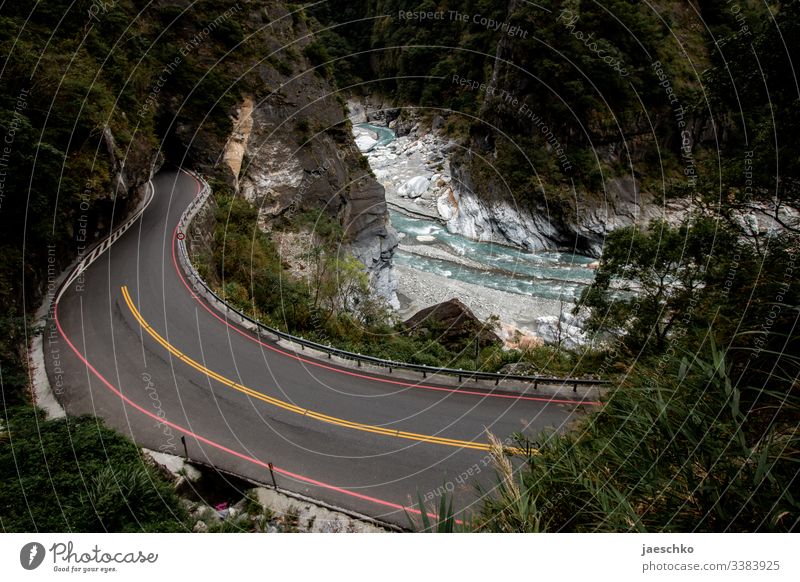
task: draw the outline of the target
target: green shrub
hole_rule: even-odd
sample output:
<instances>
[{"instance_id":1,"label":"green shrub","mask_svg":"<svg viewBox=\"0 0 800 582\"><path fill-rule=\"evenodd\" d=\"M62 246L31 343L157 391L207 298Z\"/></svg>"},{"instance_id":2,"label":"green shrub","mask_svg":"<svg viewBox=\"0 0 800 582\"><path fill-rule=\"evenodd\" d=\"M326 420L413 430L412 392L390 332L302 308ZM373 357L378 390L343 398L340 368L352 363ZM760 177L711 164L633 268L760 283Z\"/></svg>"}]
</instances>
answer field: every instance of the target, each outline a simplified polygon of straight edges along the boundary
<instances>
[{"instance_id":1,"label":"green shrub","mask_svg":"<svg viewBox=\"0 0 800 582\"><path fill-rule=\"evenodd\" d=\"M248 491L245 495L243 507L243 511L248 514L252 515L256 515L262 513L264 509L262 505L258 500L257 494L255 489Z\"/></svg>"},{"instance_id":2,"label":"green shrub","mask_svg":"<svg viewBox=\"0 0 800 582\"><path fill-rule=\"evenodd\" d=\"M7 443L0 442L0 523L4 531L90 532L185 531L186 514L171 486L161 475L150 469L133 443L103 425L98 419L89 417L44 420L40 413L30 408L9 408Z\"/></svg>"},{"instance_id":3,"label":"green shrub","mask_svg":"<svg viewBox=\"0 0 800 582\"><path fill-rule=\"evenodd\" d=\"M713 345L699 357L670 357L661 366L643 365L622 385L612 388L603 407L594 411L572 431L561 435L543 435L535 445L520 436L519 445L539 450L528 456L512 486L500 487L500 493L486 497L479 521L489 531L531 531L535 528L550 531L796 531L800 517L800 503L792 494L790 484L797 476L797 463L800 447L796 423L800 413L800 399L761 390L757 408L746 405L745 393L756 389L736 386L725 358Z\"/></svg>"},{"instance_id":4,"label":"green shrub","mask_svg":"<svg viewBox=\"0 0 800 582\"><path fill-rule=\"evenodd\" d=\"M303 50L304 55L314 67L319 67L317 70L322 77L329 78L333 78L333 65L329 62L331 58L327 51L326 47L320 43L315 41L307 45Z\"/></svg>"},{"instance_id":5,"label":"green shrub","mask_svg":"<svg viewBox=\"0 0 800 582\"><path fill-rule=\"evenodd\" d=\"M253 525L252 521L248 515L236 515L238 516L226 518L209 528L209 533L245 533L249 532L253 529Z\"/></svg>"}]
</instances>

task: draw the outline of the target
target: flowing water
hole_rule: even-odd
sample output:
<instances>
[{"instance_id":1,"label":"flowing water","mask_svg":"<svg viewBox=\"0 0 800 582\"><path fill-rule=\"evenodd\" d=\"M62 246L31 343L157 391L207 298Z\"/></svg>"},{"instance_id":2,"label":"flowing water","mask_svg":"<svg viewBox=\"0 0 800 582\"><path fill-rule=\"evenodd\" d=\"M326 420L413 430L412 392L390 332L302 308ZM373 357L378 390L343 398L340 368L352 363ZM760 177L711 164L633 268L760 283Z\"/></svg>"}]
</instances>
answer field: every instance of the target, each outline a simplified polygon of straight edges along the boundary
<instances>
[{"instance_id":1,"label":"flowing water","mask_svg":"<svg viewBox=\"0 0 800 582\"><path fill-rule=\"evenodd\" d=\"M484 242L479 242L448 232L444 226L436 222L408 217L397 212L390 211L391 222L397 231L407 235L400 241L403 246L414 245L430 246L451 256L453 260L428 257L398 249L394 257L396 263L443 276L503 291L557 300L562 298L568 302L576 299L583 287L592 282L594 271L586 267L596 259L573 254L556 252L533 253L507 246ZM468 267L457 262L462 257L469 261ZM417 236L422 236L425 242L419 242Z\"/></svg>"},{"instance_id":2,"label":"flowing water","mask_svg":"<svg viewBox=\"0 0 800 582\"><path fill-rule=\"evenodd\" d=\"M388 145L390 143L397 137L394 131L388 128L365 123L363 124L358 124L357 127L360 127L376 133L378 141L369 149L371 150L377 147Z\"/></svg>"},{"instance_id":3,"label":"flowing water","mask_svg":"<svg viewBox=\"0 0 800 582\"><path fill-rule=\"evenodd\" d=\"M479 242L448 232L444 225L435 221L410 217L390 209L390 219L396 230L405 235L400 242L403 247L413 246L417 252L398 249L393 258L396 264L493 289L524 295L556 300L574 301L580 294L581 290L593 280L594 271L586 267L596 259L575 254L559 252L546 252L532 253L524 250L489 242ZM373 148L387 145L395 139L395 133L389 128L368 124L358 125L377 134L378 141Z\"/></svg>"}]
</instances>

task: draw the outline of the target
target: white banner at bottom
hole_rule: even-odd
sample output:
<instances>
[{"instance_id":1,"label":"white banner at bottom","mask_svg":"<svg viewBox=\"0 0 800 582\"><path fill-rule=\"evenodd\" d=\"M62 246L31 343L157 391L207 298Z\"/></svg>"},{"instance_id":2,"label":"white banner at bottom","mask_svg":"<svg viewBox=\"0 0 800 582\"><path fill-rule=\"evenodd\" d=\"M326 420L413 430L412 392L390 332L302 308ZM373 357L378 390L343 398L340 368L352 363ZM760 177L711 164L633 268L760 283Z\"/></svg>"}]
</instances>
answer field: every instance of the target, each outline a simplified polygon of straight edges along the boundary
<instances>
[{"instance_id":1,"label":"white banner at bottom","mask_svg":"<svg viewBox=\"0 0 800 582\"><path fill-rule=\"evenodd\" d=\"M769 581L800 580L799 537L788 534L395 534L30 534L0 534L0 571L4 580L163 580L172 579L205 581L257 576L262 579L286 576L303 580L346 581L362 580L399 581L442 579L453 580L478 580L529 579L554 576L561 580L589 579L594 580L748 580Z\"/></svg>"}]
</instances>

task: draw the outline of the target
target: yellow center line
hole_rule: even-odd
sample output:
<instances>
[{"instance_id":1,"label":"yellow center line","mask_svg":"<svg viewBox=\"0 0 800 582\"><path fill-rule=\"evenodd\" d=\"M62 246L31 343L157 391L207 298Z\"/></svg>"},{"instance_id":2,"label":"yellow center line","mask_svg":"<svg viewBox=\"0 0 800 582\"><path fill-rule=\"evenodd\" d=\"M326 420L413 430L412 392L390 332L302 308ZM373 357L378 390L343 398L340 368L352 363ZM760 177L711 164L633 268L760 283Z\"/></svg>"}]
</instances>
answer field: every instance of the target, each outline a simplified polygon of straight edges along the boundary
<instances>
[{"instance_id":1,"label":"yellow center line","mask_svg":"<svg viewBox=\"0 0 800 582\"><path fill-rule=\"evenodd\" d=\"M161 336L146 322L133 303L126 286L122 286L121 290L130 311L142 328L156 341L181 361L220 383L247 395L285 410L321 421L329 424L366 432L399 438L455 447L489 451L491 445L481 443L402 431L350 421L300 407L262 393L233 381L211 370L184 354Z\"/></svg>"}]
</instances>

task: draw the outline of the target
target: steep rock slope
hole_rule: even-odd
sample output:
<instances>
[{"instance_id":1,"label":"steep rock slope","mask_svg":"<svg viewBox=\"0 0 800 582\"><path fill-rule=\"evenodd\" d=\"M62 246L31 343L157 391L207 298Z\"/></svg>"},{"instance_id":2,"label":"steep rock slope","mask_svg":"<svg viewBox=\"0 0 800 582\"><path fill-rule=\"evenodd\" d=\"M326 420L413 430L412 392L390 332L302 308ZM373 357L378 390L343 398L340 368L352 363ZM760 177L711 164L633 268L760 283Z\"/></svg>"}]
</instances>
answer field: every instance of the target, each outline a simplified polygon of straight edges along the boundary
<instances>
[{"instance_id":1,"label":"steep rock slope","mask_svg":"<svg viewBox=\"0 0 800 582\"><path fill-rule=\"evenodd\" d=\"M281 8L265 9L272 17L270 34L262 50L280 63L277 67L260 67L259 74L265 90L251 107L245 104L247 139L237 138L243 145L243 158L234 182L240 194L257 206L262 227L268 230L273 221L291 222L297 213L312 210L322 210L339 221L343 228L342 248L352 253L366 266L373 290L393 305L397 305L396 286L391 260L398 239L389 222L383 187L375 180L353 140L342 100L337 94L325 64L314 56L320 47L309 39L314 37L302 19L280 18Z\"/></svg>"}]
</instances>

